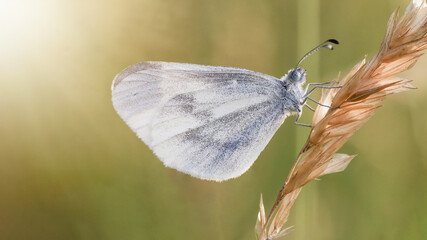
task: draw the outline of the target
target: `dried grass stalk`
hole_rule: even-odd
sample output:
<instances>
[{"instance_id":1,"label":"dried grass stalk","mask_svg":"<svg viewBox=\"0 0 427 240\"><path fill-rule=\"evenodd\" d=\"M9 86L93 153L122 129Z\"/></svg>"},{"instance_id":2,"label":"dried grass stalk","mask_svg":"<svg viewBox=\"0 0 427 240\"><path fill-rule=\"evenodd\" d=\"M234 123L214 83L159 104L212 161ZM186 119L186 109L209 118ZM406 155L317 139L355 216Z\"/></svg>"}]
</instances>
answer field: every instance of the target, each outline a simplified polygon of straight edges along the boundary
<instances>
[{"instance_id":1,"label":"dried grass stalk","mask_svg":"<svg viewBox=\"0 0 427 240\"><path fill-rule=\"evenodd\" d=\"M286 234L290 229L282 229L288 217L290 210L303 186L312 180L326 174L343 171L354 157L336 153L347 141L355 131L359 129L373 114L385 98L391 94L409 90L414 88L408 80L397 77L395 75L411 68L422 54L421 51L427 48L427 5L424 0L412 0L401 19L398 18L398 9L392 14L389 20L385 37L378 52L369 62L364 59L353 67L347 75L338 83L339 76L333 85L339 85L343 87L322 91L321 103L337 107L336 109L331 109L320 107L316 109L312 122L313 126L309 136L283 186L278 195L275 203L267 218L265 216L264 208L261 197L260 209L256 231L259 240L268 239L276 239Z\"/></svg>"}]
</instances>

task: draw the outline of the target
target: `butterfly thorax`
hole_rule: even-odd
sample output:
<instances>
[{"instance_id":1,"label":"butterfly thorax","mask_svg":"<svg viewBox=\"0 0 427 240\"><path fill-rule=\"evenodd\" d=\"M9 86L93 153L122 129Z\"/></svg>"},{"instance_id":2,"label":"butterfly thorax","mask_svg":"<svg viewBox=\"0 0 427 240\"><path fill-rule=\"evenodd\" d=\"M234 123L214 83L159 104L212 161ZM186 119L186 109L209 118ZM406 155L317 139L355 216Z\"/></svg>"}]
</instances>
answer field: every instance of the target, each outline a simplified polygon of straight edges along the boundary
<instances>
[{"instance_id":1,"label":"butterfly thorax","mask_svg":"<svg viewBox=\"0 0 427 240\"><path fill-rule=\"evenodd\" d=\"M302 87L306 80L306 71L302 68L293 69L289 70L288 74L287 74L280 79L284 83L285 93L284 104L286 109L293 112L300 112L302 107L302 101L304 93L303 87Z\"/></svg>"}]
</instances>

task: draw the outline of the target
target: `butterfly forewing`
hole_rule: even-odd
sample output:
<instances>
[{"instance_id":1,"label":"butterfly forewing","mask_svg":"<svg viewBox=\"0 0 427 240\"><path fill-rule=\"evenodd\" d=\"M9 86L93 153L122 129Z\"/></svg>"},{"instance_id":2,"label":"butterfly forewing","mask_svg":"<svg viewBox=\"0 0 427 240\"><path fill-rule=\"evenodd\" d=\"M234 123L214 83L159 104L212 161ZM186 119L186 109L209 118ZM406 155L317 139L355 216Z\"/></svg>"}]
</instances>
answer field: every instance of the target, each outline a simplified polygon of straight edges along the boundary
<instances>
[{"instance_id":1,"label":"butterfly forewing","mask_svg":"<svg viewBox=\"0 0 427 240\"><path fill-rule=\"evenodd\" d=\"M129 67L116 76L112 89L114 107L119 114L130 127L154 152L165 165L199 178L220 181L239 176L249 168L259 155L289 113L283 103L284 89L282 82L278 79L268 75L238 68L162 62L144 62Z\"/></svg>"}]
</instances>

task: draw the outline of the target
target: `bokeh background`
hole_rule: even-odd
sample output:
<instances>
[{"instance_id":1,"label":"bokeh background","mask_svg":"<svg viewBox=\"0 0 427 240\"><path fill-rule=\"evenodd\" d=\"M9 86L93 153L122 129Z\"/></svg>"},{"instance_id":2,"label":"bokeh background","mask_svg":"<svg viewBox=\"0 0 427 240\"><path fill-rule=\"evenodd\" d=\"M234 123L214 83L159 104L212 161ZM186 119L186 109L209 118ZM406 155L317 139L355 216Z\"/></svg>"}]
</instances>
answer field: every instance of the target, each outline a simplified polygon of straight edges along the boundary
<instances>
[{"instance_id":1,"label":"bokeh background","mask_svg":"<svg viewBox=\"0 0 427 240\"><path fill-rule=\"evenodd\" d=\"M308 82L331 81L340 71L344 74L365 55L372 56L380 45L389 15L399 6L404 10L410 0L369 1L309 0L215 0L130 0L116 1L0 0L0 239L86 240L101 239L254 239L254 227L261 192L268 212L309 130L296 126L288 119L249 171L239 178L221 183L202 181L165 167L116 114L112 106L110 88L114 76L129 65L148 60L170 61L241 67L280 77L293 67L303 54L325 39L336 38L342 43L332 52L323 50L307 59L302 65L308 70ZM427 239L427 110L427 60L424 56L410 72L400 75L412 79L419 89L390 97L367 124L339 152L358 155L345 172L328 176L306 186L291 212L288 226L295 225L295 230L286 239ZM309 122L312 115L306 110L302 122Z\"/></svg>"}]
</instances>

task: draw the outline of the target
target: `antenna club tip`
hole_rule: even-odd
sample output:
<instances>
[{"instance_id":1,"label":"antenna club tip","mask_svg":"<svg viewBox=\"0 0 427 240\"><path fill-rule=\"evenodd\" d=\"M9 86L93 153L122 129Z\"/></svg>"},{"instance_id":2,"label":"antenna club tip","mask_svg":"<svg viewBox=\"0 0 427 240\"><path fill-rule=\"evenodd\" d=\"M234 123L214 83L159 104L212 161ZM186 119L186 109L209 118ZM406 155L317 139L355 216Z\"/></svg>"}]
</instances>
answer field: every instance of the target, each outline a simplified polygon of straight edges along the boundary
<instances>
[{"instance_id":1,"label":"antenna club tip","mask_svg":"<svg viewBox=\"0 0 427 240\"><path fill-rule=\"evenodd\" d=\"M339 44L339 41L335 39L328 39L327 42L330 42L335 44Z\"/></svg>"}]
</instances>

